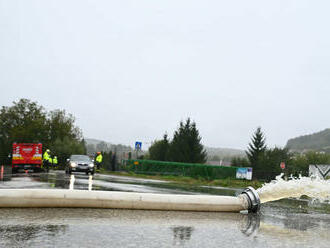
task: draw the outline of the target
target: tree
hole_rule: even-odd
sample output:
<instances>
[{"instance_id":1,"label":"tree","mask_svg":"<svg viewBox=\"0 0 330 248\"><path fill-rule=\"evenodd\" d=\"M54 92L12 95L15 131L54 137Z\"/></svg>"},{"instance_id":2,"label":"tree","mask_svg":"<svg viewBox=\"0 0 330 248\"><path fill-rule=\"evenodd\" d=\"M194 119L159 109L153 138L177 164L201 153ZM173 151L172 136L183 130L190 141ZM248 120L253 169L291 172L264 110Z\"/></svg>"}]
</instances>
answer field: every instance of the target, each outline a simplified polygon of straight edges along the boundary
<instances>
[{"instance_id":1,"label":"tree","mask_svg":"<svg viewBox=\"0 0 330 248\"><path fill-rule=\"evenodd\" d=\"M80 147L81 146L83 150L81 154L87 154L86 142L85 139L81 139L80 143Z\"/></svg>"},{"instance_id":2,"label":"tree","mask_svg":"<svg viewBox=\"0 0 330 248\"><path fill-rule=\"evenodd\" d=\"M108 151L103 151L101 152L103 157L102 163L102 167L107 170L110 170L111 168L111 162L113 154L113 152L112 151L106 152ZM95 160L97 155L95 154L94 160Z\"/></svg>"},{"instance_id":3,"label":"tree","mask_svg":"<svg viewBox=\"0 0 330 248\"><path fill-rule=\"evenodd\" d=\"M59 165L64 165L67 158L72 154L86 154L85 152L86 150L84 146L81 142L71 139L67 136L62 139L58 138L48 146L50 148L51 152L53 155L57 155L59 163Z\"/></svg>"},{"instance_id":4,"label":"tree","mask_svg":"<svg viewBox=\"0 0 330 248\"><path fill-rule=\"evenodd\" d=\"M82 139L82 135L81 130L77 127L75 125L75 118L70 114L66 114L66 110L60 110L56 109L58 110L50 111L48 120L49 124L50 140L55 140L59 138L62 139L65 137L67 137L72 140L80 140Z\"/></svg>"},{"instance_id":5,"label":"tree","mask_svg":"<svg viewBox=\"0 0 330 248\"><path fill-rule=\"evenodd\" d=\"M231 160L231 166L240 167L249 167L250 165L249 160L245 157L235 156L237 157L233 157Z\"/></svg>"},{"instance_id":6,"label":"tree","mask_svg":"<svg viewBox=\"0 0 330 248\"><path fill-rule=\"evenodd\" d=\"M48 113L43 107L32 101L27 99L21 99L17 102L13 102L13 107L2 106L0 113L0 156L6 157L11 153L12 143L14 142L23 143L42 143L44 148L50 148L55 156L57 155L60 163L63 163L66 158L73 153L85 154L85 145L82 139L82 135L80 129L76 126L74 117L63 110L55 110Z\"/></svg>"},{"instance_id":7,"label":"tree","mask_svg":"<svg viewBox=\"0 0 330 248\"><path fill-rule=\"evenodd\" d=\"M330 154L317 152L313 151L309 151L309 152L302 154L293 154L290 158L290 160L287 165L288 173L293 175L296 176L302 175L303 176L308 176L309 174L309 165L322 164L329 164L330 162Z\"/></svg>"},{"instance_id":8,"label":"tree","mask_svg":"<svg viewBox=\"0 0 330 248\"><path fill-rule=\"evenodd\" d=\"M158 141L156 140L149 148L149 158L152 160L166 161L167 159L169 147L169 143L167 134L166 133L163 137L163 139Z\"/></svg>"},{"instance_id":9,"label":"tree","mask_svg":"<svg viewBox=\"0 0 330 248\"><path fill-rule=\"evenodd\" d=\"M250 143L247 149L246 154L250 163L254 170L258 169L259 165L258 163L261 155L263 155L267 147L266 148L265 140L266 140L264 135L262 131L261 132L261 127L258 127L256 131L255 131Z\"/></svg>"},{"instance_id":10,"label":"tree","mask_svg":"<svg viewBox=\"0 0 330 248\"><path fill-rule=\"evenodd\" d=\"M102 141L96 145L96 148L97 152L106 152L110 150L108 147L107 143L103 141Z\"/></svg>"},{"instance_id":11,"label":"tree","mask_svg":"<svg viewBox=\"0 0 330 248\"><path fill-rule=\"evenodd\" d=\"M210 159L210 161L220 161L221 159L219 155L213 155Z\"/></svg>"},{"instance_id":12,"label":"tree","mask_svg":"<svg viewBox=\"0 0 330 248\"><path fill-rule=\"evenodd\" d=\"M206 161L207 155L201 142L201 137L199 136L199 132L196 127L196 123L191 121L189 117L184 124L181 120L178 130L175 131L173 139L169 146L168 159L171 161L179 162L196 163L205 163Z\"/></svg>"},{"instance_id":13,"label":"tree","mask_svg":"<svg viewBox=\"0 0 330 248\"><path fill-rule=\"evenodd\" d=\"M280 163L284 161L287 166L290 160L290 154L287 148L278 148L276 147L272 149L266 149L264 153L259 156L258 165L259 165L254 172L254 176L259 179L265 179L269 180L273 179L278 175L284 171L280 168ZM287 167L286 170L287 172Z\"/></svg>"},{"instance_id":14,"label":"tree","mask_svg":"<svg viewBox=\"0 0 330 248\"><path fill-rule=\"evenodd\" d=\"M13 142L41 142L45 139L47 140L49 135L48 128L44 129L45 125L47 128L47 114L43 107L39 106L34 102L27 99L22 99L17 102L13 102L14 106L9 107L3 106L0 111L0 157L7 157L11 152ZM5 161L8 163L10 161Z\"/></svg>"}]
</instances>

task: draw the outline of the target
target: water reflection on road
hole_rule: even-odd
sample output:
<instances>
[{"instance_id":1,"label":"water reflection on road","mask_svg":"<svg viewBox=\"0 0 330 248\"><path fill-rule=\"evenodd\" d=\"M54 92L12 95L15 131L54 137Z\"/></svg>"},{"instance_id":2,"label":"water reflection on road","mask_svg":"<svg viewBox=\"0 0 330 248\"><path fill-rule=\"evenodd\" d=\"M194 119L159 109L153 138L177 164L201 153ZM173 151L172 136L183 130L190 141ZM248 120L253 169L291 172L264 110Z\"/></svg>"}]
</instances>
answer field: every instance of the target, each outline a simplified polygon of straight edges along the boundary
<instances>
[{"instance_id":1,"label":"water reflection on road","mask_svg":"<svg viewBox=\"0 0 330 248\"><path fill-rule=\"evenodd\" d=\"M87 190L123 191L132 192L157 193L189 194L215 194L233 196L242 193L240 189L217 188L186 185L182 185L177 183L171 183L164 181L147 179L133 178L124 177L109 175L102 175L98 174L93 177L83 174L67 175L62 171L52 171L49 173L24 173L11 175L7 175L7 179L0 184L0 188L55 188L66 189Z\"/></svg>"},{"instance_id":2,"label":"water reflection on road","mask_svg":"<svg viewBox=\"0 0 330 248\"><path fill-rule=\"evenodd\" d=\"M88 191L91 191L93 187L93 176L91 175L89 175L88 182ZM72 190L74 189L75 176L73 174L72 176L71 174L70 179L69 189Z\"/></svg>"},{"instance_id":3,"label":"water reflection on road","mask_svg":"<svg viewBox=\"0 0 330 248\"><path fill-rule=\"evenodd\" d=\"M316 211L309 201L286 199L279 201L263 204L260 214L158 211L99 209L55 209L51 208L35 209L1 209L0 220L0 247L221 247L329 247L330 215L327 206L322 206L321 210ZM94 177L82 174L67 175L62 172L53 171L47 174L31 174L27 173L8 176L0 184L0 189L13 188L53 188L87 190L116 190L142 192L173 193L188 194L212 194L235 195L240 191L231 189L196 187L187 188L187 187L160 181L122 178L114 176L98 175Z\"/></svg>"},{"instance_id":4,"label":"water reflection on road","mask_svg":"<svg viewBox=\"0 0 330 248\"><path fill-rule=\"evenodd\" d=\"M71 175L70 178L69 189L72 190L74 189L74 185L75 179L74 175Z\"/></svg>"},{"instance_id":5,"label":"water reflection on road","mask_svg":"<svg viewBox=\"0 0 330 248\"><path fill-rule=\"evenodd\" d=\"M261 215L251 214L191 212L158 211L99 209L3 209L0 218L0 247L140 247L242 247L297 247L301 246L306 247L328 247L330 240L328 234L330 226L330 216L323 216L303 218L304 216L297 213L293 214L286 220L281 217L270 219L263 213ZM312 226L307 222L311 221L315 224ZM289 227L284 223L290 222Z\"/></svg>"}]
</instances>

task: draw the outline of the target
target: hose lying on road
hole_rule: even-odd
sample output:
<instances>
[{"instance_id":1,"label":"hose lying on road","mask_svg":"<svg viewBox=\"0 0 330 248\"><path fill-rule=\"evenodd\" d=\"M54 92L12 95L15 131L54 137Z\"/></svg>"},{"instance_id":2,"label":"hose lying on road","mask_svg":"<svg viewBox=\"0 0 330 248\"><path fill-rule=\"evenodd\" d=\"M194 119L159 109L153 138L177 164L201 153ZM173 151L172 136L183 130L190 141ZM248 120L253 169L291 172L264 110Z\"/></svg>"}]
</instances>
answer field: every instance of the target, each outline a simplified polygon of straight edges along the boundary
<instances>
[{"instance_id":1,"label":"hose lying on road","mask_svg":"<svg viewBox=\"0 0 330 248\"><path fill-rule=\"evenodd\" d=\"M207 211L238 212L242 210L248 210L251 212L258 212L260 205L260 200L256 191L251 186L242 192L238 197L225 196L203 195L181 195L167 194L139 193L112 191L96 191L74 190L50 189L0 189L0 207L54 207L69 208L73 207L80 208L104 208L127 209L162 210Z\"/></svg>"}]
</instances>

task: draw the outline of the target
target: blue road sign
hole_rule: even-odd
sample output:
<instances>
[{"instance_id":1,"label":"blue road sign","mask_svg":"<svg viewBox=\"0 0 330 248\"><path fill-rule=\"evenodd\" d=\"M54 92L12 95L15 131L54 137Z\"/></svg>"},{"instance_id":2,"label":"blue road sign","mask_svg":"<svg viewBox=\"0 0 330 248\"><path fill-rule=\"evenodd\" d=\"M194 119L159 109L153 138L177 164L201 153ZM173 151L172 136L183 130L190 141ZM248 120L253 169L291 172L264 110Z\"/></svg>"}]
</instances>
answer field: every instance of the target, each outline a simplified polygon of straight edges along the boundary
<instances>
[{"instance_id":1,"label":"blue road sign","mask_svg":"<svg viewBox=\"0 0 330 248\"><path fill-rule=\"evenodd\" d=\"M135 144L135 150L141 150L142 148L142 142L140 142L136 141Z\"/></svg>"}]
</instances>

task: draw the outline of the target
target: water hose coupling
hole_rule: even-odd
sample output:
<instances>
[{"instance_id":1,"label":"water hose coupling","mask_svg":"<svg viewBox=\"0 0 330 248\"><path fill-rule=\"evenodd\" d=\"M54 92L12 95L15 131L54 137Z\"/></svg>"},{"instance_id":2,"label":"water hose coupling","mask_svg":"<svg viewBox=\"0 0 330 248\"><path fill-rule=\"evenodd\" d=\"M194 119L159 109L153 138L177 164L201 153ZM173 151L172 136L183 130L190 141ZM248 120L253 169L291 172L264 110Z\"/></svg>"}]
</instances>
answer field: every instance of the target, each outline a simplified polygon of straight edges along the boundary
<instances>
[{"instance_id":1,"label":"water hose coupling","mask_svg":"<svg viewBox=\"0 0 330 248\"><path fill-rule=\"evenodd\" d=\"M245 195L248 201L248 211L254 213L258 212L259 211L261 202L260 203L260 198L256 190L252 187L247 187L242 193L242 195Z\"/></svg>"}]
</instances>

